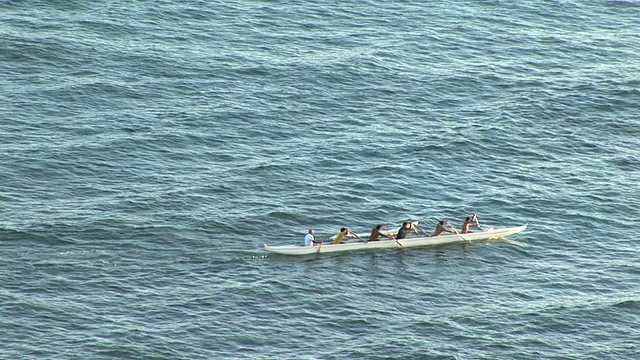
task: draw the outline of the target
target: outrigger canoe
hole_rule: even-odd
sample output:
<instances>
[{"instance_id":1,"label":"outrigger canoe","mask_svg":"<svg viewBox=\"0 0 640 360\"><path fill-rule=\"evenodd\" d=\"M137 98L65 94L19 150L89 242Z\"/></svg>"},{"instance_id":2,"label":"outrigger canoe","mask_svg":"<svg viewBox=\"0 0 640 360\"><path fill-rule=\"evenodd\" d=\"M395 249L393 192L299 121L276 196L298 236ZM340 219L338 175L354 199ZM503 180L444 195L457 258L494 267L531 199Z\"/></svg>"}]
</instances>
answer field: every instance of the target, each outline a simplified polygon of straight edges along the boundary
<instances>
[{"instance_id":1,"label":"outrigger canoe","mask_svg":"<svg viewBox=\"0 0 640 360\"><path fill-rule=\"evenodd\" d=\"M291 255L306 255L311 254L372 249L393 248L405 248L422 246L439 245L453 243L471 242L492 239L501 238L524 231L527 227L527 224L521 226L505 228L489 228L485 230L463 234L450 234L435 236L411 237L399 240L387 239L375 241L363 242L352 242L340 244L325 244L313 246L297 246L293 245L277 246L271 246L264 244L265 250L278 254Z\"/></svg>"}]
</instances>

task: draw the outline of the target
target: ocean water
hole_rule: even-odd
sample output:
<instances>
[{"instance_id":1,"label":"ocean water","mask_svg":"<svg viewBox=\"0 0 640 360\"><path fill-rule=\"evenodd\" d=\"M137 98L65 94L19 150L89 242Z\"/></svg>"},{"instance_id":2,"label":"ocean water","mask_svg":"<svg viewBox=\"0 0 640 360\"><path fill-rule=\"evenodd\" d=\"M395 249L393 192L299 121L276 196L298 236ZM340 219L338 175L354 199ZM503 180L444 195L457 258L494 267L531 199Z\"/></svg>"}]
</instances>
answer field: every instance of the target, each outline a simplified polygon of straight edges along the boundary
<instances>
[{"instance_id":1,"label":"ocean water","mask_svg":"<svg viewBox=\"0 0 640 360\"><path fill-rule=\"evenodd\" d=\"M640 1L543 1L329 2L215 1L97 2L77 1L0 1L0 359L640 359L640 239L635 230L640 216ZM344 226L364 232L378 223L400 224L404 219L418 219L430 230L440 218L458 225L473 212L488 226L530 225L526 231L506 239L434 247L290 257L265 253L263 245L301 244L308 228L326 239Z\"/></svg>"}]
</instances>

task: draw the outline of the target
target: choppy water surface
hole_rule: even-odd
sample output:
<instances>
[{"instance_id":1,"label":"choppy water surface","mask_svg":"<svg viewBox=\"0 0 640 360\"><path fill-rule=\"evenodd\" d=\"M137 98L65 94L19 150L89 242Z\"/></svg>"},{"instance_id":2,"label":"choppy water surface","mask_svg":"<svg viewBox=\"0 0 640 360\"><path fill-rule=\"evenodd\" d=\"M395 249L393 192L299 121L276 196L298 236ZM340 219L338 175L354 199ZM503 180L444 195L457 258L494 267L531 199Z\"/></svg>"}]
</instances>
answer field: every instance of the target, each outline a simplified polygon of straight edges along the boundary
<instances>
[{"instance_id":1,"label":"choppy water surface","mask_svg":"<svg viewBox=\"0 0 640 360\"><path fill-rule=\"evenodd\" d=\"M272 358L595 359L640 358L640 303L638 237L633 229L640 218L640 56L640 2L631 1L432 3L399 2L325 3L219 2L0 2L0 307L2 315L0 357L10 359ZM310 227L325 239L345 225L363 232L377 223L419 219L430 229L441 218L457 224L475 211L486 226L530 225L527 231L504 240L426 248L290 257L267 254L261 244L299 244Z\"/></svg>"}]
</instances>

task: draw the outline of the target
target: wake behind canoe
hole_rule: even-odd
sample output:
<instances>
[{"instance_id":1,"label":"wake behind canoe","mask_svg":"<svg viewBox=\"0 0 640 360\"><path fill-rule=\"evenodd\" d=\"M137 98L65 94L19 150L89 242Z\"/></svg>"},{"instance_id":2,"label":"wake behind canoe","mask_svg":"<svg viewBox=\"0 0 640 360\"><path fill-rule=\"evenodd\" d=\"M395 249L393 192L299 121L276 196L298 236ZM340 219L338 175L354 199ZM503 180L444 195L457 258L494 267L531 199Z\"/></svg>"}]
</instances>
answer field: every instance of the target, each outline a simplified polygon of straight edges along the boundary
<instances>
[{"instance_id":1,"label":"wake behind canoe","mask_svg":"<svg viewBox=\"0 0 640 360\"><path fill-rule=\"evenodd\" d=\"M435 236L405 238L397 241L393 240L384 240L365 242L355 242L343 244L323 244L319 250L317 246L293 246L289 245L281 246L271 246L264 244L265 250L278 254L289 255L302 255L371 249L392 248L399 248L425 246L464 242L478 241L505 237L514 234L524 231L527 227L527 224L521 226L505 228L492 228L482 231L463 234L451 234Z\"/></svg>"}]
</instances>

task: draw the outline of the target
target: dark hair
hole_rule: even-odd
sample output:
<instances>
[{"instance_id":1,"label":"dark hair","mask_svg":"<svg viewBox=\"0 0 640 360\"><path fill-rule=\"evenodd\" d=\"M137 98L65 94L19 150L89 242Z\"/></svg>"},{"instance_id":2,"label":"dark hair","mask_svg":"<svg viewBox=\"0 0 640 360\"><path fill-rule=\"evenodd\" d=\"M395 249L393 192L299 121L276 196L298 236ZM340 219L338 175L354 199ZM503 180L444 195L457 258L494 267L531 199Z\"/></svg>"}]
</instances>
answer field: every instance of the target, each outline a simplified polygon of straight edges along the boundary
<instances>
[{"instance_id":1,"label":"dark hair","mask_svg":"<svg viewBox=\"0 0 640 360\"><path fill-rule=\"evenodd\" d=\"M466 222L470 221L470 219L468 216L465 220Z\"/></svg>"},{"instance_id":2,"label":"dark hair","mask_svg":"<svg viewBox=\"0 0 640 360\"><path fill-rule=\"evenodd\" d=\"M438 224L443 225L444 223L444 221L442 220L438 222L440 223Z\"/></svg>"},{"instance_id":3,"label":"dark hair","mask_svg":"<svg viewBox=\"0 0 640 360\"><path fill-rule=\"evenodd\" d=\"M383 227L383 224L378 224L376 227L376 229L379 229Z\"/></svg>"},{"instance_id":4,"label":"dark hair","mask_svg":"<svg viewBox=\"0 0 640 360\"><path fill-rule=\"evenodd\" d=\"M343 228L340 229L340 232L343 232L347 229L343 227Z\"/></svg>"}]
</instances>

